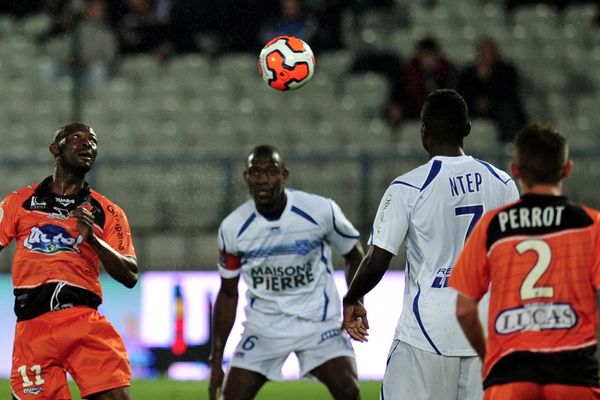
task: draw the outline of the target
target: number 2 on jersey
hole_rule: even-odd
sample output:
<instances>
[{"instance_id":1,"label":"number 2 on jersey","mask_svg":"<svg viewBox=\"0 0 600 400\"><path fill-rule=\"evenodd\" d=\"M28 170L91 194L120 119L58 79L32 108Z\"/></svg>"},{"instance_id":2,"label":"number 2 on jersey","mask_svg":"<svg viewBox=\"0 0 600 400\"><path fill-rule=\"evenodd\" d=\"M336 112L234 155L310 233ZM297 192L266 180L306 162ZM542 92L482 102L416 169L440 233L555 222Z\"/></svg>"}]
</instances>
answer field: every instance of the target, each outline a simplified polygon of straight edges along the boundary
<instances>
[{"instance_id":1,"label":"number 2 on jersey","mask_svg":"<svg viewBox=\"0 0 600 400\"><path fill-rule=\"evenodd\" d=\"M517 244L515 248L520 256L528 251L535 251L537 254L537 260L535 264L523 281L520 291L521 300L528 300L536 298L548 298L554 296L554 288L551 286L535 286L537 282L548 268L552 259L552 251L550 245L545 241L537 239L528 239Z\"/></svg>"},{"instance_id":2,"label":"number 2 on jersey","mask_svg":"<svg viewBox=\"0 0 600 400\"><path fill-rule=\"evenodd\" d=\"M463 206L455 208L455 216L472 215L469 225L467 229L464 241L467 239L478 220L480 219L483 214L484 210L483 205L479 204L477 205Z\"/></svg>"}]
</instances>

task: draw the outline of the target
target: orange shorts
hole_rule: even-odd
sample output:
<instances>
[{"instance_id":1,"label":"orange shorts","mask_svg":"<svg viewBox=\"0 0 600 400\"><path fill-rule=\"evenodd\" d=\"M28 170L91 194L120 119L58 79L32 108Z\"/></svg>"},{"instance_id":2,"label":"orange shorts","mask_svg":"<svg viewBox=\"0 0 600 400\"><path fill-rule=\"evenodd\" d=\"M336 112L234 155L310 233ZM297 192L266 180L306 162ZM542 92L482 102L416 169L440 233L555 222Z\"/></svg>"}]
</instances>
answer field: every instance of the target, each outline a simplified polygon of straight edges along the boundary
<instances>
[{"instance_id":1,"label":"orange shorts","mask_svg":"<svg viewBox=\"0 0 600 400\"><path fill-rule=\"evenodd\" d=\"M484 393L484 400L564 400L595 400L600 399L600 389L595 387L576 386L553 384L540 384L529 382L516 382L512 383L491 386L486 389Z\"/></svg>"},{"instance_id":2,"label":"orange shorts","mask_svg":"<svg viewBox=\"0 0 600 400\"><path fill-rule=\"evenodd\" d=\"M79 387L82 398L98 392L130 386L131 370L124 344L114 327L96 310L86 307L74 307L69 309L46 313L31 320L17 322L16 326L11 375L11 384L14 397L20 400L41 399L64 400L71 399L66 376L66 371L71 375Z\"/></svg>"}]
</instances>

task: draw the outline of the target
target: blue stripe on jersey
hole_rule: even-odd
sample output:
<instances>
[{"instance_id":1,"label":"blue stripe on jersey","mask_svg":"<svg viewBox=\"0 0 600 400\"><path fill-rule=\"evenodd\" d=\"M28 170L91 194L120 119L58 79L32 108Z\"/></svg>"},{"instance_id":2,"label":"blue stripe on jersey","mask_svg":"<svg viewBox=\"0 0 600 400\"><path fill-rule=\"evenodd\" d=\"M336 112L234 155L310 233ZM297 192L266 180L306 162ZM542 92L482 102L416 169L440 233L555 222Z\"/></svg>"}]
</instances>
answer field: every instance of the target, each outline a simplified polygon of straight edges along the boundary
<instances>
[{"instance_id":1,"label":"blue stripe on jersey","mask_svg":"<svg viewBox=\"0 0 600 400\"><path fill-rule=\"evenodd\" d=\"M256 213L253 212L250 216L244 223L240 229L237 236L239 238L245 230L246 230L256 217Z\"/></svg>"},{"instance_id":2,"label":"blue stripe on jersey","mask_svg":"<svg viewBox=\"0 0 600 400\"><path fill-rule=\"evenodd\" d=\"M293 243L283 244L270 247L266 247L250 250L244 253L244 259L261 258L272 256L278 256L296 254L305 255L317 248L321 247L323 242L322 239L316 239L312 241L306 240L300 240Z\"/></svg>"},{"instance_id":3,"label":"blue stripe on jersey","mask_svg":"<svg viewBox=\"0 0 600 400\"><path fill-rule=\"evenodd\" d=\"M320 257L321 262L323 262L326 268L326 272L331 275L332 275L333 272L330 269L328 265L328 261L324 254L324 242L321 242L321 259Z\"/></svg>"},{"instance_id":4,"label":"blue stripe on jersey","mask_svg":"<svg viewBox=\"0 0 600 400\"><path fill-rule=\"evenodd\" d=\"M434 179L437 176L441 169L442 163L440 160L434 160L431 168L425 182L420 190L421 191L423 191Z\"/></svg>"},{"instance_id":5,"label":"blue stripe on jersey","mask_svg":"<svg viewBox=\"0 0 600 400\"><path fill-rule=\"evenodd\" d=\"M512 180L510 177L505 180L502 179L498 174L494 168L488 163L482 160L476 159L476 161L477 161L486 167L492 175L506 185L506 184Z\"/></svg>"},{"instance_id":6,"label":"blue stripe on jersey","mask_svg":"<svg viewBox=\"0 0 600 400\"><path fill-rule=\"evenodd\" d=\"M332 204L330 202L330 206L332 213L333 225L335 232L337 232L340 236L351 239L357 239L361 236L356 235L352 235L343 233L337 226L334 212Z\"/></svg>"},{"instance_id":7,"label":"blue stripe on jersey","mask_svg":"<svg viewBox=\"0 0 600 400\"><path fill-rule=\"evenodd\" d=\"M295 213L314 224L318 226L318 224L309 214L304 211L300 209L295 206L291 206L291 211Z\"/></svg>"},{"instance_id":8,"label":"blue stripe on jersey","mask_svg":"<svg viewBox=\"0 0 600 400\"><path fill-rule=\"evenodd\" d=\"M431 168L425 181L422 187L419 187L409 183L402 181L398 180L392 181L391 185L397 184L406 186L422 191L430 184L439 173L441 169L442 163L440 160L434 160L432 164Z\"/></svg>"},{"instance_id":9,"label":"blue stripe on jersey","mask_svg":"<svg viewBox=\"0 0 600 400\"><path fill-rule=\"evenodd\" d=\"M417 321L420 327L422 332L427 340L438 355L442 355L442 354L433 342L426 331L422 321L421 318L418 307L418 301L420 294L421 290L419 286L417 284L418 290L417 294L413 302L413 311Z\"/></svg>"},{"instance_id":10,"label":"blue stripe on jersey","mask_svg":"<svg viewBox=\"0 0 600 400\"><path fill-rule=\"evenodd\" d=\"M395 185L395 184L407 186L412 188L420 190L420 188L418 187L403 181L397 180L396 180L392 182L391 185Z\"/></svg>"},{"instance_id":11,"label":"blue stripe on jersey","mask_svg":"<svg viewBox=\"0 0 600 400\"><path fill-rule=\"evenodd\" d=\"M325 301L324 307L322 319L322 321L325 321L327 318L327 311L329 302L329 298L325 290L324 293L324 303Z\"/></svg>"}]
</instances>

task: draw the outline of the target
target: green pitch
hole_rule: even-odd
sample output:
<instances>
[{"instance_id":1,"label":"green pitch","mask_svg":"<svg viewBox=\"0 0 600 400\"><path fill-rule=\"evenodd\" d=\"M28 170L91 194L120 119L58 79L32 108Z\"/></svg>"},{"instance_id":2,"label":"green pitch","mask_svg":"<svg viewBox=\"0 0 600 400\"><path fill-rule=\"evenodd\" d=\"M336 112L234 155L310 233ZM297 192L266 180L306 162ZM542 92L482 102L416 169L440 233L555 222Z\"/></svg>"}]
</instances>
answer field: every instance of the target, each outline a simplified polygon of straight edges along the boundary
<instances>
[{"instance_id":1,"label":"green pitch","mask_svg":"<svg viewBox=\"0 0 600 400\"><path fill-rule=\"evenodd\" d=\"M148 400L201 400L208 399L207 382L179 382L160 379L155 381L133 381L131 391L133 400L143 399ZM273 382L266 383L255 400L308 400L326 400L331 398L325 386L319 383L304 380L299 381ZM362 400L377 400L380 386L380 381L361 381L361 388ZM0 398L10 398L5 395L11 392L8 380L0 380ZM75 385L71 385L74 400L80 400L79 393Z\"/></svg>"}]
</instances>

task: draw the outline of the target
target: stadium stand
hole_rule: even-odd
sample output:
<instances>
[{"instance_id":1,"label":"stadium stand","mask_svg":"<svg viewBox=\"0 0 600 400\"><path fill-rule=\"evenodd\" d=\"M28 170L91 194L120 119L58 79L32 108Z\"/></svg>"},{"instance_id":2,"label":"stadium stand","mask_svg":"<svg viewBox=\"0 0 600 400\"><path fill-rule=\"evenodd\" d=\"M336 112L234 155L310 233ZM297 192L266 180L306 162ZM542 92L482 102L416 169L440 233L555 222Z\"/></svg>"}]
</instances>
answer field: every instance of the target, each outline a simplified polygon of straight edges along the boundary
<instances>
[{"instance_id":1,"label":"stadium stand","mask_svg":"<svg viewBox=\"0 0 600 400\"><path fill-rule=\"evenodd\" d=\"M160 64L150 53L123 57L111 81L88 89L83 96L81 119L97 128L101 150L97 170L90 177L93 183L127 211L136 237L141 264L147 269L182 268L186 269L213 268L215 253L215 229L222 217L247 197L241 179L244 154L254 145L266 141L282 148L294 169L289 185L335 198L366 237L382 191L394 177L423 161L418 121L408 121L395 129L387 125L380 112L387 95L388 82L380 75L347 73L358 51L369 45L393 51L406 60L418 40L431 33L459 66L474 58L474 42L483 33L496 38L505 54L524 72L523 96L530 119L553 122L570 138L577 169L566 191L575 198L600 208L600 191L593 189L599 177L595 159L600 146L600 30L591 28L591 20L597 11L593 4L574 4L560 14L544 4L521 6L508 19L500 2L477 0L427 2L396 0L396 9L344 15L342 38L356 41L341 49L317 54L317 71L312 81L295 93L278 93L266 87L257 74L257 54L227 53L222 55L191 53L176 56ZM5 194L19 186L41 180L50 170L52 162L46 148L54 130L73 118L73 83L68 77L51 84L43 81L49 55L36 44L36 37L49 27L48 17L37 13L20 19L0 14L0 99L0 120L3 130L0 148L0 164L3 170L0 193ZM504 167L510 157L509 149L497 144L493 125L487 120L476 120L465 148ZM0 254L0 270L8 270L8 251Z\"/></svg>"}]
</instances>

